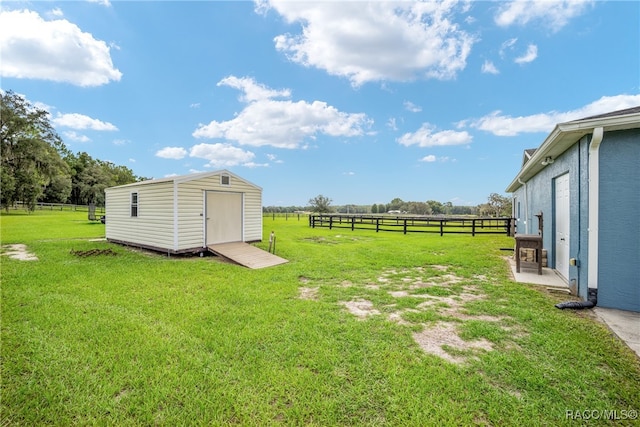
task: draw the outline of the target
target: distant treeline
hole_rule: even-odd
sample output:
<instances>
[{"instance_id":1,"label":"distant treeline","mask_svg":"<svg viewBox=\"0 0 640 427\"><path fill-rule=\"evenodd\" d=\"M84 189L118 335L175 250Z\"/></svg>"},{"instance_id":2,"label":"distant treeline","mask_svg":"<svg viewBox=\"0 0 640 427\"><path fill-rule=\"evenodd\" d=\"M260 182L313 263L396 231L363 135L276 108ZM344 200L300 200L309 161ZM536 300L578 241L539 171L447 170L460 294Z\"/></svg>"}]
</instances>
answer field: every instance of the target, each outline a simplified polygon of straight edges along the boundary
<instances>
[{"instance_id":1,"label":"distant treeline","mask_svg":"<svg viewBox=\"0 0 640 427\"><path fill-rule=\"evenodd\" d=\"M441 202L429 200L425 202L411 201L404 201L398 197L386 204L358 205L351 204L345 205L331 206L325 203L320 211L316 202L306 206L269 206L263 207L263 213L285 213L308 212L328 212L360 214L368 214L393 213L419 215L470 215L511 217L511 199L492 192L486 203L475 206L460 206L454 205L450 202ZM314 202L317 198L309 201ZM324 198L325 201L330 199Z\"/></svg>"}]
</instances>

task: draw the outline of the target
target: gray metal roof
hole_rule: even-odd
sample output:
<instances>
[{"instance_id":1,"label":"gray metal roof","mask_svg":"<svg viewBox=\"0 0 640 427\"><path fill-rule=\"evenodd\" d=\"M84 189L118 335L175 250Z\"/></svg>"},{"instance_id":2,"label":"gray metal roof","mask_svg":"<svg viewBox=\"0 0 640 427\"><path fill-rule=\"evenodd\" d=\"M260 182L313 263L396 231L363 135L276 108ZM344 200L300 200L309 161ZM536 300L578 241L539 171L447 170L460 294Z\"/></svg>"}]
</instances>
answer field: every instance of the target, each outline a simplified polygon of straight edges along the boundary
<instances>
[{"instance_id":1,"label":"gray metal roof","mask_svg":"<svg viewBox=\"0 0 640 427\"><path fill-rule=\"evenodd\" d=\"M592 134L595 128L603 127L604 132L640 128L640 106L612 112L563 123L557 124L541 145L523 166L518 174L505 190L509 193L513 193L522 186L521 182L526 182L544 168L541 161L547 157L556 158L579 140L586 135Z\"/></svg>"},{"instance_id":2,"label":"gray metal roof","mask_svg":"<svg viewBox=\"0 0 640 427\"><path fill-rule=\"evenodd\" d=\"M577 122L585 120L604 118L610 117L627 115L631 114L640 113L640 106L636 106L631 108L620 110L615 111L598 115L591 116L570 122L569 123Z\"/></svg>"}]
</instances>

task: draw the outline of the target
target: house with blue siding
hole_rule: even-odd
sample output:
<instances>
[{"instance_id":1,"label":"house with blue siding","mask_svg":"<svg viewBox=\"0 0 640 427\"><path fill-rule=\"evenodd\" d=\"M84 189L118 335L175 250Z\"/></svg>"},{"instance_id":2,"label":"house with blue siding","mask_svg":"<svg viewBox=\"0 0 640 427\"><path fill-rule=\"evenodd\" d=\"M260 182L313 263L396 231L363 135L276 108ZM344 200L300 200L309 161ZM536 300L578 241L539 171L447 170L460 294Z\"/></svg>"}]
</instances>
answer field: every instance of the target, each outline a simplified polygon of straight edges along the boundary
<instances>
[{"instance_id":1,"label":"house with blue siding","mask_svg":"<svg viewBox=\"0 0 640 427\"><path fill-rule=\"evenodd\" d=\"M564 278L572 292L586 300L590 296L597 297L597 306L640 312L640 106L558 124L536 150L526 150L521 169L506 190L513 198L513 215L516 220L516 232L522 234L534 234L538 232L538 221L536 215L542 214L543 222L542 245L547 251L548 265Z\"/></svg>"}]
</instances>

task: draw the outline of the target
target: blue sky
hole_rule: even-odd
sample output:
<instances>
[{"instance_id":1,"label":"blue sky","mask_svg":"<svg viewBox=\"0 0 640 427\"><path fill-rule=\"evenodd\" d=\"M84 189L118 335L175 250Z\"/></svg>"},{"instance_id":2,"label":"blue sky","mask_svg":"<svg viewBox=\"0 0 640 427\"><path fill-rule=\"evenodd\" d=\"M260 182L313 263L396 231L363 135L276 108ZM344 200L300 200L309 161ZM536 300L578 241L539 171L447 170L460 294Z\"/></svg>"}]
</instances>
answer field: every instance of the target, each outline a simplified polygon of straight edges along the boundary
<instances>
[{"instance_id":1,"label":"blue sky","mask_svg":"<svg viewBox=\"0 0 640 427\"><path fill-rule=\"evenodd\" d=\"M263 205L303 205L320 193L332 199L334 205L386 203L397 197L407 201L435 200L464 206L484 203L490 193L502 193L518 172L525 148L537 148L557 123L640 105L640 2L563 1L473 2L256 1L225 2L211 1L4 1L0 6L0 88L21 94L30 102L49 111L51 121L69 149L131 168L136 175L157 178L225 168L263 188Z\"/></svg>"}]
</instances>

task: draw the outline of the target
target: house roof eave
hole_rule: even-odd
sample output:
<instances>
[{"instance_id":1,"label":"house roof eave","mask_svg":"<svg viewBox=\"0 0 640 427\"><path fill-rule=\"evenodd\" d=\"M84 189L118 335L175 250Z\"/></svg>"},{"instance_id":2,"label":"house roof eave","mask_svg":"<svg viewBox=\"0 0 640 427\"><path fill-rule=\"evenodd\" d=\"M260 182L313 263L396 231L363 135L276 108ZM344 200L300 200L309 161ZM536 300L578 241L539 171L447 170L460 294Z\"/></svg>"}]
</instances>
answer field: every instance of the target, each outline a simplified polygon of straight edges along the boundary
<instances>
[{"instance_id":1,"label":"house roof eave","mask_svg":"<svg viewBox=\"0 0 640 427\"><path fill-rule=\"evenodd\" d=\"M555 158L564 152L581 138L592 133L595 128L599 127L603 127L605 131L613 131L640 128L640 113L634 113L620 116L599 117L557 124L538 149L520 171L506 189L506 193L512 193L522 186L521 182L526 182L543 169L542 161L547 157Z\"/></svg>"}]
</instances>

